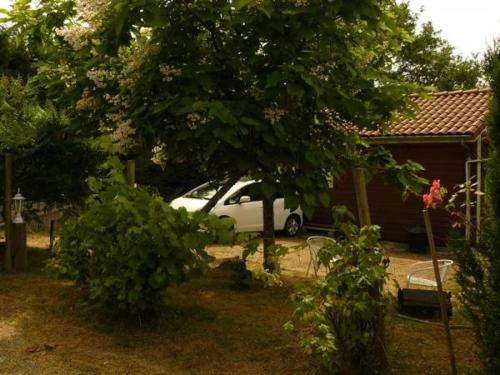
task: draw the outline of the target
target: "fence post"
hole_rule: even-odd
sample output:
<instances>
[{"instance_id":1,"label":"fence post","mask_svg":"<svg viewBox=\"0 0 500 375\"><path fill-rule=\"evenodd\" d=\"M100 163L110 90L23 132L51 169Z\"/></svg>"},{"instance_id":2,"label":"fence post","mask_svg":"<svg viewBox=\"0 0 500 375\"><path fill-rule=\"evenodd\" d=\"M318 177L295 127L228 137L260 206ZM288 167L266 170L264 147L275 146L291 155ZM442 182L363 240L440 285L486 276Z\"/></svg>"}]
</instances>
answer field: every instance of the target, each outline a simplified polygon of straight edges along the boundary
<instances>
[{"instance_id":1,"label":"fence post","mask_svg":"<svg viewBox=\"0 0 500 375\"><path fill-rule=\"evenodd\" d=\"M4 208L5 236L5 248L4 267L6 271L12 271L12 219L11 215L12 183L12 155L8 153L5 156L5 171L4 194Z\"/></svg>"}]
</instances>

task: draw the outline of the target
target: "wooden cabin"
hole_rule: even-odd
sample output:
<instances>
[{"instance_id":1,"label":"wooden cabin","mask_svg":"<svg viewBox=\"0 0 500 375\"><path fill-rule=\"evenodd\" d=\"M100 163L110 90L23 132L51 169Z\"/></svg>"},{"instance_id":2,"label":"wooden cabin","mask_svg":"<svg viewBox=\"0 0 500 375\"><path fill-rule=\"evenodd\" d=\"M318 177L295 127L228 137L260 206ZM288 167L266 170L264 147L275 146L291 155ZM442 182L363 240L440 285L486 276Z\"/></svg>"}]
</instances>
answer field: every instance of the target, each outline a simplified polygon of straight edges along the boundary
<instances>
[{"instance_id":1,"label":"wooden cabin","mask_svg":"<svg viewBox=\"0 0 500 375\"><path fill-rule=\"evenodd\" d=\"M432 93L429 98L415 97L415 101L419 108L415 118L402 120L393 124L384 135L374 131L368 131L363 134L364 139L375 145L381 145L390 150L398 162L412 160L422 164L426 169L421 175L431 181L439 177L442 185L450 191L457 185L466 182L467 166L471 177L482 175L481 164L475 161L484 157L484 133L486 116L488 111L491 93L488 89ZM367 183L367 187L372 223L381 226L383 239L395 241L406 241L408 230L413 227L424 227L422 214L423 204L421 198L413 196L403 202L401 191L392 186L381 177L377 176ZM356 203L351 175L346 173L331 190L332 205L346 205L353 213L357 212ZM450 229L451 219L444 211L436 210L432 215L434 231L438 241L442 243ZM331 226L331 207L317 209L313 218L305 223L306 228L325 229ZM471 210L471 221L474 222L475 206ZM470 197L475 200L475 196Z\"/></svg>"}]
</instances>

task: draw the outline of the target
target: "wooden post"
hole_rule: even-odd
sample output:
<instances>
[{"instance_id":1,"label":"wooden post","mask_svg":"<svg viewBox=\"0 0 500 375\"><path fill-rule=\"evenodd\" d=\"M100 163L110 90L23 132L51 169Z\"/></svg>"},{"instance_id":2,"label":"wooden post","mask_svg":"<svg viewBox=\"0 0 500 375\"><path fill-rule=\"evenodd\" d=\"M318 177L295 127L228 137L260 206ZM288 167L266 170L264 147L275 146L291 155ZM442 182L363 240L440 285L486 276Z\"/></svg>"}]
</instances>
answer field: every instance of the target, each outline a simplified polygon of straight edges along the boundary
<instances>
[{"instance_id":1,"label":"wooden post","mask_svg":"<svg viewBox=\"0 0 500 375\"><path fill-rule=\"evenodd\" d=\"M423 211L424 219L427 233L430 251L432 260L437 287L438 293L438 298L440 306L441 315L445 332L447 343L451 368L451 374L456 375L457 373L456 362L453 347L452 339L449 324L446 306L443 296L443 292L437 257L435 245L433 235L432 227L430 219L429 211L426 207Z\"/></svg>"},{"instance_id":2,"label":"wooden post","mask_svg":"<svg viewBox=\"0 0 500 375\"><path fill-rule=\"evenodd\" d=\"M14 270L23 272L27 270L27 256L26 233L26 223L14 223L12 226L12 238L11 242L12 244L12 248L15 249L14 258Z\"/></svg>"},{"instance_id":3,"label":"wooden post","mask_svg":"<svg viewBox=\"0 0 500 375\"><path fill-rule=\"evenodd\" d=\"M11 233L12 219L11 215L12 183L12 154L5 154L5 165L4 200L4 208L5 236L5 252L4 267L6 271L12 271L12 246Z\"/></svg>"},{"instance_id":4,"label":"wooden post","mask_svg":"<svg viewBox=\"0 0 500 375\"><path fill-rule=\"evenodd\" d=\"M274 199L270 199L264 196L263 201L263 254L263 265L265 270L269 272L274 272L274 266L270 260L270 253L271 249L275 244L274 221Z\"/></svg>"},{"instance_id":5,"label":"wooden post","mask_svg":"<svg viewBox=\"0 0 500 375\"><path fill-rule=\"evenodd\" d=\"M358 212L360 227L371 225L371 219L368 201L368 197L366 187L365 168L357 168L359 167L353 169L353 181L355 190Z\"/></svg>"},{"instance_id":6,"label":"wooden post","mask_svg":"<svg viewBox=\"0 0 500 375\"><path fill-rule=\"evenodd\" d=\"M126 165L126 171L127 183L130 187L134 187L135 185L135 160L127 160Z\"/></svg>"}]
</instances>

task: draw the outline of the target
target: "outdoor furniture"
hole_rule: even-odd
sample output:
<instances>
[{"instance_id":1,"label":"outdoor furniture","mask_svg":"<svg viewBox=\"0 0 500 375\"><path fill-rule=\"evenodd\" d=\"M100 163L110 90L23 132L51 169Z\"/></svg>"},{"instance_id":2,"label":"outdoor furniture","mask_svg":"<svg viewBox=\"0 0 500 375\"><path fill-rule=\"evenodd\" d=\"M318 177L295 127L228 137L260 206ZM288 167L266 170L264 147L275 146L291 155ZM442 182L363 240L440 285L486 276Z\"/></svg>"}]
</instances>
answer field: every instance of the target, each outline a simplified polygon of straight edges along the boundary
<instances>
[{"instance_id":1,"label":"outdoor furniture","mask_svg":"<svg viewBox=\"0 0 500 375\"><path fill-rule=\"evenodd\" d=\"M424 261L420 262L416 262L411 266L407 275L407 289L412 285L427 287L432 288L437 288L437 284L435 279L432 261ZM449 269L452 265L454 261L447 259L438 259L438 264L441 281L443 283Z\"/></svg>"},{"instance_id":2,"label":"outdoor furniture","mask_svg":"<svg viewBox=\"0 0 500 375\"><path fill-rule=\"evenodd\" d=\"M319 264L318 253L320 249L324 247L328 243L335 243L334 239L324 236L311 236L306 241L309 248L310 258L306 274L306 278L308 276L311 265L313 266L314 273L317 278L317 273L319 268Z\"/></svg>"}]
</instances>

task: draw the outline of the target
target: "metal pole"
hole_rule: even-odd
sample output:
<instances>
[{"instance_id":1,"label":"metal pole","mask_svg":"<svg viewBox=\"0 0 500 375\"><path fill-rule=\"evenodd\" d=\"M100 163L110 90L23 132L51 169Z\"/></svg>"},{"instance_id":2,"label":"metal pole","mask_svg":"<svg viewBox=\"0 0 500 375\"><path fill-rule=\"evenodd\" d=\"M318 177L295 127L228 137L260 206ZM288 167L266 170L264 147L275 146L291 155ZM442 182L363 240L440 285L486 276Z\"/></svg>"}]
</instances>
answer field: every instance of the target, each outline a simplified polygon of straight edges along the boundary
<instances>
[{"instance_id":1,"label":"metal pole","mask_svg":"<svg viewBox=\"0 0 500 375\"><path fill-rule=\"evenodd\" d=\"M452 340L446 308L444 299L440 274L436 251L433 235L432 227L430 219L429 211L427 208L423 210L423 214L427 233L430 250L434 271L436 281L441 314L442 319L445 332L449 355L450 364L451 368L451 374L456 375L457 373L456 362L454 353Z\"/></svg>"},{"instance_id":2,"label":"metal pole","mask_svg":"<svg viewBox=\"0 0 500 375\"><path fill-rule=\"evenodd\" d=\"M468 158L465 164L465 176L466 182L465 180L466 188L466 215L465 226L466 224L465 232L465 236L467 241L470 240L471 228L471 215L470 192L470 183L471 185L470 176L470 158Z\"/></svg>"},{"instance_id":3,"label":"metal pole","mask_svg":"<svg viewBox=\"0 0 500 375\"><path fill-rule=\"evenodd\" d=\"M477 157L476 172L477 178L476 201L476 243L479 243L481 224L481 214L482 180L482 143L481 136L479 136L477 142L477 151L476 149Z\"/></svg>"},{"instance_id":4,"label":"metal pole","mask_svg":"<svg viewBox=\"0 0 500 375\"><path fill-rule=\"evenodd\" d=\"M12 195L12 154L5 154L5 174L4 197L4 207L5 235L5 252L4 267L6 271L12 271L12 231L11 203Z\"/></svg>"}]
</instances>

